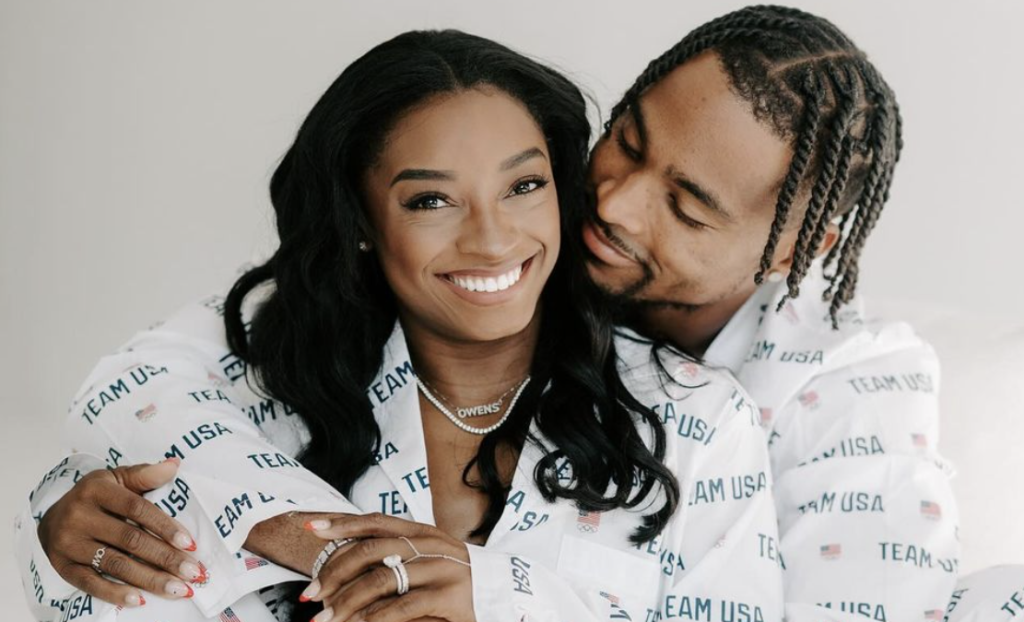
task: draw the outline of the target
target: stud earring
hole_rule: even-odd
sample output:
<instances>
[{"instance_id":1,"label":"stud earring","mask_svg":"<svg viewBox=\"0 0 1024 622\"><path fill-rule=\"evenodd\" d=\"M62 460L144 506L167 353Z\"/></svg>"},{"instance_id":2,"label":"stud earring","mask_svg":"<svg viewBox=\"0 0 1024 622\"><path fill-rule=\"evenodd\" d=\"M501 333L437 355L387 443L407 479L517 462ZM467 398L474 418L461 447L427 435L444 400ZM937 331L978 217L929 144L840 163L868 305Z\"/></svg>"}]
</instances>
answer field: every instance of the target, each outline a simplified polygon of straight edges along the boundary
<instances>
[{"instance_id":1,"label":"stud earring","mask_svg":"<svg viewBox=\"0 0 1024 622\"><path fill-rule=\"evenodd\" d=\"M783 282L784 276L781 272L773 271L768 274L767 279L768 283L778 283Z\"/></svg>"},{"instance_id":2,"label":"stud earring","mask_svg":"<svg viewBox=\"0 0 1024 622\"><path fill-rule=\"evenodd\" d=\"M359 241L358 246L359 250L363 252L368 252L371 248L371 246L369 242L365 241Z\"/></svg>"}]
</instances>

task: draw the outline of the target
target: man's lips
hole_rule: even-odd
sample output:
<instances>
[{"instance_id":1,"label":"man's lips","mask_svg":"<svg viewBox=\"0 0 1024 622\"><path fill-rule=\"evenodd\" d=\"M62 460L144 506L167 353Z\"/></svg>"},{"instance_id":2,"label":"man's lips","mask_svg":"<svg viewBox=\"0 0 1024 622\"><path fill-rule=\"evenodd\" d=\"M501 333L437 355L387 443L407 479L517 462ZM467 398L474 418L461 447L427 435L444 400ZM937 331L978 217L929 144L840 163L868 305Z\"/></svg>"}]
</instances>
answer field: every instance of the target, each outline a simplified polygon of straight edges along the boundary
<instances>
[{"instance_id":1,"label":"man's lips","mask_svg":"<svg viewBox=\"0 0 1024 622\"><path fill-rule=\"evenodd\" d=\"M605 263L613 266L628 267L635 266L638 262L636 258L630 255L613 243L595 223L586 223L583 228L582 236L584 243L595 257Z\"/></svg>"}]
</instances>

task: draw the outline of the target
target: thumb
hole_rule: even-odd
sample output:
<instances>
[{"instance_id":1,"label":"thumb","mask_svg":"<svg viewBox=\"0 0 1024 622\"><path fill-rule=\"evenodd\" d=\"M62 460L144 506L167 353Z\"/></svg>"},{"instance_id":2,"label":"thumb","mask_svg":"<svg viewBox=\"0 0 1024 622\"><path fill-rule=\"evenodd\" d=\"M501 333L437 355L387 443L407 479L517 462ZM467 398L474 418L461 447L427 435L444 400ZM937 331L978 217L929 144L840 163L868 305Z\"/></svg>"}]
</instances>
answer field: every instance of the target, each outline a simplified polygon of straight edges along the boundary
<instances>
[{"instance_id":1,"label":"thumb","mask_svg":"<svg viewBox=\"0 0 1024 622\"><path fill-rule=\"evenodd\" d=\"M120 483L130 491L141 494L160 487L171 481L177 473L180 459L172 458L155 464L143 464L116 468L114 473Z\"/></svg>"}]
</instances>

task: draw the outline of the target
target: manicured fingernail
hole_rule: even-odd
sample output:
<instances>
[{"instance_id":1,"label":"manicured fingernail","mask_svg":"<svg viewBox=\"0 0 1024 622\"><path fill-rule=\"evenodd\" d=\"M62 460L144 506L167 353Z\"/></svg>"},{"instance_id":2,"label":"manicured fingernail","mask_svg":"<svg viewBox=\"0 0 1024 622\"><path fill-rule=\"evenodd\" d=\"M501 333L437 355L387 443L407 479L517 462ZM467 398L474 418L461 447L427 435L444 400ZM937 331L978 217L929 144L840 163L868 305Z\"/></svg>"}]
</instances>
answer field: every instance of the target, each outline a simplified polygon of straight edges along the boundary
<instances>
[{"instance_id":1,"label":"manicured fingernail","mask_svg":"<svg viewBox=\"0 0 1024 622\"><path fill-rule=\"evenodd\" d=\"M180 564L180 570L179 575L190 581L195 581L201 578L203 574L198 564L190 561L185 561Z\"/></svg>"},{"instance_id":2,"label":"manicured fingernail","mask_svg":"<svg viewBox=\"0 0 1024 622\"><path fill-rule=\"evenodd\" d=\"M300 602L307 602L316 596L319 592L321 588L321 584L318 580L314 580L300 595L299 598Z\"/></svg>"},{"instance_id":3,"label":"manicured fingernail","mask_svg":"<svg viewBox=\"0 0 1024 622\"><path fill-rule=\"evenodd\" d=\"M132 607L138 607L144 605L145 601L141 594L133 592L127 595L125 599L126 605Z\"/></svg>"},{"instance_id":4,"label":"manicured fingernail","mask_svg":"<svg viewBox=\"0 0 1024 622\"><path fill-rule=\"evenodd\" d=\"M328 608L313 617L311 622L326 622L333 617L333 608Z\"/></svg>"},{"instance_id":5,"label":"manicured fingernail","mask_svg":"<svg viewBox=\"0 0 1024 622\"><path fill-rule=\"evenodd\" d=\"M165 587L165 592L172 596L184 598L190 598L195 594L191 587L184 583L177 581L169 581Z\"/></svg>"},{"instance_id":6,"label":"manicured fingernail","mask_svg":"<svg viewBox=\"0 0 1024 622\"><path fill-rule=\"evenodd\" d=\"M330 528L331 524L330 520L320 519L312 520L305 523L305 529L310 530L316 531L323 530Z\"/></svg>"},{"instance_id":7,"label":"manicured fingernail","mask_svg":"<svg viewBox=\"0 0 1024 622\"><path fill-rule=\"evenodd\" d=\"M170 457L172 458L168 458L163 462L174 462L179 467L181 463L181 459L177 457Z\"/></svg>"},{"instance_id":8,"label":"manicured fingernail","mask_svg":"<svg viewBox=\"0 0 1024 622\"><path fill-rule=\"evenodd\" d=\"M172 539L174 543L178 548L189 551L195 551L197 547L195 542L191 536L184 532L177 532Z\"/></svg>"}]
</instances>

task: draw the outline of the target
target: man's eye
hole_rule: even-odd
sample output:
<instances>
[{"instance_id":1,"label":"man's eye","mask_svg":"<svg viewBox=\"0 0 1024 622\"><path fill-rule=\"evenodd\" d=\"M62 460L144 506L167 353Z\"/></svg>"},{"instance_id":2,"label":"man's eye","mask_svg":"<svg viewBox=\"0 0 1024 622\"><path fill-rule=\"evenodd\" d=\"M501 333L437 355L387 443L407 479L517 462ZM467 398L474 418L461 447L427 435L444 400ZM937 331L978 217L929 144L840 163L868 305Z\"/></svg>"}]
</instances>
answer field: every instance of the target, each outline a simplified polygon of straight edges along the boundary
<instances>
[{"instance_id":1,"label":"man's eye","mask_svg":"<svg viewBox=\"0 0 1024 622\"><path fill-rule=\"evenodd\" d=\"M631 146L626 140L624 129L620 126L615 135L616 137L616 141L621 151L631 160L639 162L642 157L640 151Z\"/></svg>"},{"instance_id":2,"label":"man's eye","mask_svg":"<svg viewBox=\"0 0 1024 622\"><path fill-rule=\"evenodd\" d=\"M448 204L443 196L436 194L423 194L416 196L402 204L405 208L412 210L432 210L447 206Z\"/></svg>"},{"instance_id":3,"label":"man's eye","mask_svg":"<svg viewBox=\"0 0 1024 622\"><path fill-rule=\"evenodd\" d=\"M545 187L548 183L547 179L539 178L531 178L518 181L513 185L510 191L510 195L525 195Z\"/></svg>"},{"instance_id":4,"label":"man's eye","mask_svg":"<svg viewBox=\"0 0 1024 622\"><path fill-rule=\"evenodd\" d=\"M708 225L689 217L679 206L675 195L670 193L668 197L670 208L674 216L685 225L698 231L708 229Z\"/></svg>"}]
</instances>

